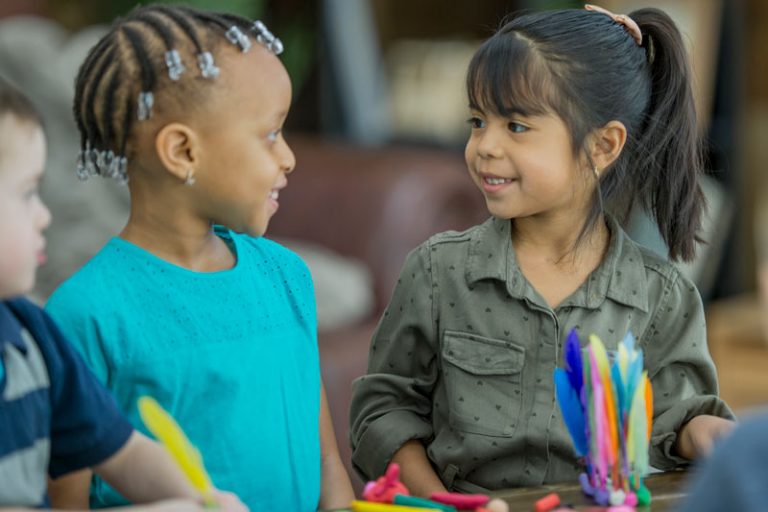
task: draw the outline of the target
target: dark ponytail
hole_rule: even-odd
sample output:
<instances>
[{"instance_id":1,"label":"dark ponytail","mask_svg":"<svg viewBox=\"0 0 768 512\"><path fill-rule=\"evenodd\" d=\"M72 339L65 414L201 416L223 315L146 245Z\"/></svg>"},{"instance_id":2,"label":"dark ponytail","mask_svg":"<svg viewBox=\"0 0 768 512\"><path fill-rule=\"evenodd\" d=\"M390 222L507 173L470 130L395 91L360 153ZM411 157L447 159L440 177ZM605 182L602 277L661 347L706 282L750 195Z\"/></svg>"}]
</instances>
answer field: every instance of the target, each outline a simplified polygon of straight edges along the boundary
<instances>
[{"instance_id":1,"label":"dark ponytail","mask_svg":"<svg viewBox=\"0 0 768 512\"><path fill-rule=\"evenodd\" d=\"M656 9L640 9L629 15L641 28L650 69L651 87L650 102L644 124L639 134L636 152L638 158L628 163L632 169L627 175L634 177L636 189L644 207L653 215L673 259L691 260L694 255L705 202L698 178L703 164L691 83L691 71L681 35L674 23L664 12Z\"/></svg>"},{"instance_id":2,"label":"dark ponytail","mask_svg":"<svg viewBox=\"0 0 768 512\"><path fill-rule=\"evenodd\" d=\"M691 83L691 75L681 35L672 20L659 9L642 9L629 14L643 32L643 43L640 47L624 27L603 14L582 10L566 10L535 13L512 19L482 45L471 61L467 76L467 88L470 106L505 116L512 112L536 114L551 112L562 118L570 130L574 154L584 154L588 134L614 120L622 122L628 131L624 150L607 172L602 172L597 193L577 243L583 240L603 215L603 208L625 222L637 201L655 220L673 259L692 260L705 202L697 180L702 166Z\"/></svg>"}]
</instances>

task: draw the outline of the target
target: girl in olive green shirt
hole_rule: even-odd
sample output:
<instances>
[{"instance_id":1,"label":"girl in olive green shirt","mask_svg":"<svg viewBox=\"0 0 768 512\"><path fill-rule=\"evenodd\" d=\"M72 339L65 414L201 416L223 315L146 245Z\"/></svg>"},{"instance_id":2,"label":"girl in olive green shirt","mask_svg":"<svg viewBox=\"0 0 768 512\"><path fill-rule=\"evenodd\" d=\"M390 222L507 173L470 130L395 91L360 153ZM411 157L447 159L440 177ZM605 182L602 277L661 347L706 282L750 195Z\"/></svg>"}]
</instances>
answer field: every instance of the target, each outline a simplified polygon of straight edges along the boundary
<instances>
[{"instance_id":1,"label":"girl in olive green shirt","mask_svg":"<svg viewBox=\"0 0 768 512\"><path fill-rule=\"evenodd\" d=\"M666 13L644 8L625 18L584 10L553 11L518 17L502 27L473 57L467 79L472 131L465 152L470 176L485 197L492 219L465 232L438 234L411 253L371 344L368 374L355 381L350 418L354 465L366 478L380 477L390 460L401 463L403 481L416 495L446 489L468 492L576 480L579 465L555 401L552 371L561 364L562 341L570 329L599 335L610 350L631 330L644 349L655 400L650 462L658 469L671 469L709 451L712 441L732 427L732 413L718 397L716 373L707 348L702 302L696 288L669 262L636 245L619 226L636 200L653 215L674 259L692 259L704 205L697 178L701 166L687 60L679 31Z\"/></svg>"}]
</instances>

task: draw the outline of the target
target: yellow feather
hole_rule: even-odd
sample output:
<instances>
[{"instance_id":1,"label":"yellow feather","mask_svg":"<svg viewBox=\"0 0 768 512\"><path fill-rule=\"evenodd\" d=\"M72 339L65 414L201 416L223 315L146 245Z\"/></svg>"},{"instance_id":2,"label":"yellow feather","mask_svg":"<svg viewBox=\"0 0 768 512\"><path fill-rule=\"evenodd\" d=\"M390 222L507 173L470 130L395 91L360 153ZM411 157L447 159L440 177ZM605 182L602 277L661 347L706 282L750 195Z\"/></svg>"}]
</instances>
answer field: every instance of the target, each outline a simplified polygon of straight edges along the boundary
<instances>
[{"instance_id":1,"label":"yellow feather","mask_svg":"<svg viewBox=\"0 0 768 512\"><path fill-rule=\"evenodd\" d=\"M592 334L589 339L597 364L603 386L605 409L609 431L605 434L609 436L611 444L611 460L615 461L618 454L619 445L616 406L616 400L610 375L610 364L605 347L598 335Z\"/></svg>"},{"instance_id":2,"label":"yellow feather","mask_svg":"<svg viewBox=\"0 0 768 512\"><path fill-rule=\"evenodd\" d=\"M618 359L620 371L622 378L626 383L627 377L627 369L629 361L629 355L626 348L623 343L620 343L618 347Z\"/></svg>"},{"instance_id":3,"label":"yellow feather","mask_svg":"<svg viewBox=\"0 0 768 512\"><path fill-rule=\"evenodd\" d=\"M138 406L141 417L148 429L164 446L189 480L192 486L202 495L206 505L216 505L212 494L213 488L209 477L203 466L202 458L199 452L190 442L182 430L172 417L151 397L143 396L138 400Z\"/></svg>"}]
</instances>

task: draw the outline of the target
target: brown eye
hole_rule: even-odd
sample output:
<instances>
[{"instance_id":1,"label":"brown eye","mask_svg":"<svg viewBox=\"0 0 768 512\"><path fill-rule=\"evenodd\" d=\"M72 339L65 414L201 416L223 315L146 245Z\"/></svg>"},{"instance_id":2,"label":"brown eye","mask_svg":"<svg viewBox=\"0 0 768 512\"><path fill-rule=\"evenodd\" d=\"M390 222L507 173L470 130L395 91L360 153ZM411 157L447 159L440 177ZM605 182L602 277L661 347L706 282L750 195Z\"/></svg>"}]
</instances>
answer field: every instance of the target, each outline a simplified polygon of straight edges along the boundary
<instances>
[{"instance_id":1,"label":"brown eye","mask_svg":"<svg viewBox=\"0 0 768 512\"><path fill-rule=\"evenodd\" d=\"M485 127L485 124L483 120L477 117L472 117L467 120L467 123L474 129L480 129Z\"/></svg>"}]
</instances>

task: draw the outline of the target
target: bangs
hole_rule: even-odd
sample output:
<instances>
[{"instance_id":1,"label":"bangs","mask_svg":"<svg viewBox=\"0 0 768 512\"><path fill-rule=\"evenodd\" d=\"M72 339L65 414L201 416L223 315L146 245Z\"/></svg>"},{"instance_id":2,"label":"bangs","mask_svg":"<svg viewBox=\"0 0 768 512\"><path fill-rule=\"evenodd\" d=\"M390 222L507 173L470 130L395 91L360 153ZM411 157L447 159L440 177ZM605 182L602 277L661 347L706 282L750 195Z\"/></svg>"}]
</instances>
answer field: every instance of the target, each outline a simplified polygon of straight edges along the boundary
<instances>
[{"instance_id":1,"label":"bangs","mask_svg":"<svg viewBox=\"0 0 768 512\"><path fill-rule=\"evenodd\" d=\"M511 36L493 37L484 43L474 56L469 66L466 80L469 108L483 112L488 112L504 117L516 114L525 116L540 115L556 112L553 77L544 60L533 47L532 43L517 33Z\"/></svg>"}]
</instances>

